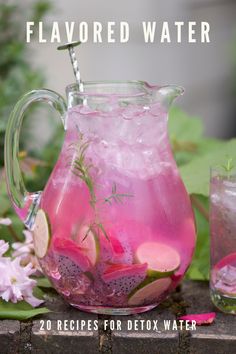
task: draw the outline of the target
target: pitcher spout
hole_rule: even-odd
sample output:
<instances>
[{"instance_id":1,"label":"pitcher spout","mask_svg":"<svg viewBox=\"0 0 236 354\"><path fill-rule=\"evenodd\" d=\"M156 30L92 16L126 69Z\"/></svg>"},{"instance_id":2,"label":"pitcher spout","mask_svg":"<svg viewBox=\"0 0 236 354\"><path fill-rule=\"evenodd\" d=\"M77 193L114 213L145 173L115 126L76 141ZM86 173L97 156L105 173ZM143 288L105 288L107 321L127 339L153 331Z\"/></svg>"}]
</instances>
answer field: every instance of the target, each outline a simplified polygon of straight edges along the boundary
<instances>
[{"instance_id":1,"label":"pitcher spout","mask_svg":"<svg viewBox=\"0 0 236 354\"><path fill-rule=\"evenodd\" d=\"M156 91L156 97L168 110L171 105L172 105L173 101L184 93L184 88L180 86L174 85L166 85L168 86L163 86L158 88Z\"/></svg>"}]
</instances>

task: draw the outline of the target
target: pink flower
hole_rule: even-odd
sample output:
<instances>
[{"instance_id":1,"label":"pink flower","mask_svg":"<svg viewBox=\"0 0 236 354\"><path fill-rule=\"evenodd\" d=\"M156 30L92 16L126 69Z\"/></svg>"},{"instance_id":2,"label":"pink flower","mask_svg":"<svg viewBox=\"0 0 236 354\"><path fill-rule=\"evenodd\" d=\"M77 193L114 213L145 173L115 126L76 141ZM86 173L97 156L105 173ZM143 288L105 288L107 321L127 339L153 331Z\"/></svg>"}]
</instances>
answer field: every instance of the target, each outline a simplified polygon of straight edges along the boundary
<instances>
[{"instance_id":1,"label":"pink flower","mask_svg":"<svg viewBox=\"0 0 236 354\"><path fill-rule=\"evenodd\" d=\"M25 266L30 262L33 266L40 274L41 276L42 271L36 256L35 257L34 248L32 233L28 230L24 230L23 233L25 237L25 241L23 242L16 242L11 245L14 250L12 254L13 257L18 258L19 256L21 265Z\"/></svg>"},{"instance_id":2,"label":"pink flower","mask_svg":"<svg viewBox=\"0 0 236 354\"><path fill-rule=\"evenodd\" d=\"M10 218L0 218L0 224L8 226L12 224L12 222Z\"/></svg>"},{"instance_id":3,"label":"pink flower","mask_svg":"<svg viewBox=\"0 0 236 354\"><path fill-rule=\"evenodd\" d=\"M33 289L37 282L29 277L35 272L31 263L24 267L20 263L20 258L18 257L13 260L9 257L3 257L4 253L8 250L9 246L6 242L0 239L0 275L1 273L0 282L0 296L3 300L7 301L11 301L15 303L19 301L24 300L33 306L39 306L43 301L38 299L33 296Z\"/></svg>"},{"instance_id":4,"label":"pink flower","mask_svg":"<svg viewBox=\"0 0 236 354\"><path fill-rule=\"evenodd\" d=\"M12 248L15 250L12 254L13 258L14 257L24 256L34 252L33 240L31 232L27 230L24 230L23 233L25 237L25 241L23 242L16 242L12 244Z\"/></svg>"},{"instance_id":5,"label":"pink flower","mask_svg":"<svg viewBox=\"0 0 236 354\"><path fill-rule=\"evenodd\" d=\"M2 257L2 255L6 253L9 248L9 244L4 241L5 240L0 240L0 257Z\"/></svg>"}]
</instances>

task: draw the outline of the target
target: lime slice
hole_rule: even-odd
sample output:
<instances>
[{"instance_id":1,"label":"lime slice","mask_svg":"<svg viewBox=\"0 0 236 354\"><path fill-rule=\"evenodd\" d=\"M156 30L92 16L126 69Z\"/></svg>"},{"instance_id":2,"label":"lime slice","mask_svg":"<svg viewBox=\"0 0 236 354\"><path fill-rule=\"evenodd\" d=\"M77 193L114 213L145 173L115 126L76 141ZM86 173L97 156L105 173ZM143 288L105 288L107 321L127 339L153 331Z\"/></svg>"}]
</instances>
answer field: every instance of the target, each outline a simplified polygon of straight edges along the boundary
<instances>
[{"instance_id":1,"label":"lime slice","mask_svg":"<svg viewBox=\"0 0 236 354\"><path fill-rule=\"evenodd\" d=\"M90 228L86 225L81 228L78 235L76 240L81 248L83 248L87 257L88 257L93 267L95 265L98 260L99 256L100 248L98 238Z\"/></svg>"},{"instance_id":2,"label":"lime slice","mask_svg":"<svg viewBox=\"0 0 236 354\"><path fill-rule=\"evenodd\" d=\"M33 228L33 237L34 243L35 253L38 258L43 258L46 254L50 243L51 233L50 229L50 225L47 214L45 213L43 209L39 209L37 213L35 218L35 222Z\"/></svg>"},{"instance_id":3,"label":"lime slice","mask_svg":"<svg viewBox=\"0 0 236 354\"><path fill-rule=\"evenodd\" d=\"M172 282L170 278L162 278L154 281L145 285L143 285L147 283L144 281L142 286L142 284L140 284L135 292L133 292L128 301L128 305L131 306L140 306L144 304L154 303L158 301L160 296L163 293L168 289L171 283Z\"/></svg>"},{"instance_id":4,"label":"lime slice","mask_svg":"<svg viewBox=\"0 0 236 354\"><path fill-rule=\"evenodd\" d=\"M138 263L148 263L148 275L155 277L165 277L171 275L180 265L180 256L178 252L173 248L163 243L155 242L145 242L139 246L136 252L135 257Z\"/></svg>"}]
</instances>

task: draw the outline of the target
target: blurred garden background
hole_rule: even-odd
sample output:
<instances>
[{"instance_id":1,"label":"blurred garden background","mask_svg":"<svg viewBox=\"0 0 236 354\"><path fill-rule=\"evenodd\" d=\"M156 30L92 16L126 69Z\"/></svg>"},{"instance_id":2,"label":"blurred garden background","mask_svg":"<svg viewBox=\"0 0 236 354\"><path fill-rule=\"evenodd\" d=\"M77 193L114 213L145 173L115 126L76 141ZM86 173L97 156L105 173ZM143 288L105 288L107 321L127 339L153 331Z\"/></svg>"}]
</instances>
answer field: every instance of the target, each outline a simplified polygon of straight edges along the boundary
<instances>
[{"instance_id":1,"label":"blurred garden background","mask_svg":"<svg viewBox=\"0 0 236 354\"><path fill-rule=\"evenodd\" d=\"M38 44L37 31L34 35L35 41L29 44L25 42L25 21L44 22L49 32L51 21L77 21L85 21L91 24L94 21L128 21L131 29L130 41L126 44L87 43L76 50L84 80L128 80L137 79L147 81L152 84L178 84L185 87L186 93L171 112L169 128L172 147L183 178L192 200L196 215L198 230L198 245L193 263L187 275L194 279L208 279L209 253L208 204L208 193L209 165L229 158L236 158L236 140L226 141L236 135L236 65L236 2L231 0L178 0L174 2L169 0L109 1L102 0L98 3L91 0L56 0L26 0L22 2L11 0L0 0L0 144L2 153L0 159L2 174L0 190L0 217L11 217L13 224L9 226L0 226L0 237L11 242L17 239L23 240L23 226L10 205L4 180L3 152L5 128L10 112L21 95L32 89L46 87L65 95L65 86L74 81L71 65L67 53L56 51L57 43ZM49 108L39 104L32 107L24 121L22 133L19 158L27 187L31 191L42 190L57 158L63 138L63 129L58 118ZM162 44L158 42L151 44L145 44L138 28L142 21L192 21L208 21L211 26L211 44L188 44L184 41L180 44Z\"/></svg>"}]
</instances>

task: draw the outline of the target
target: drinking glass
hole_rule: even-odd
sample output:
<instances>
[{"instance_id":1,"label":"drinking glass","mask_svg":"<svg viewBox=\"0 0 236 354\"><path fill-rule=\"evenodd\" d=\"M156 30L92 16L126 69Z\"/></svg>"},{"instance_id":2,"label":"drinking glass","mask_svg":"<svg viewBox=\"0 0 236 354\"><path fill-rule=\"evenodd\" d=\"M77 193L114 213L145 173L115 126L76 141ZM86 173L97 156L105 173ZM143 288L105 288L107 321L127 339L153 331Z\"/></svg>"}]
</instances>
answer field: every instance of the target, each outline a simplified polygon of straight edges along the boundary
<instances>
[{"instance_id":1,"label":"drinking glass","mask_svg":"<svg viewBox=\"0 0 236 354\"><path fill-rule=\"evenodd\" d=\"M210 226L211 248L211 260L210 283L210 288L211 298L215 306L226 313L236 314L236 169L227 170L227 168L221 167L214 167L211 169L210 190Z\"/></svg>"}]
</instances>

